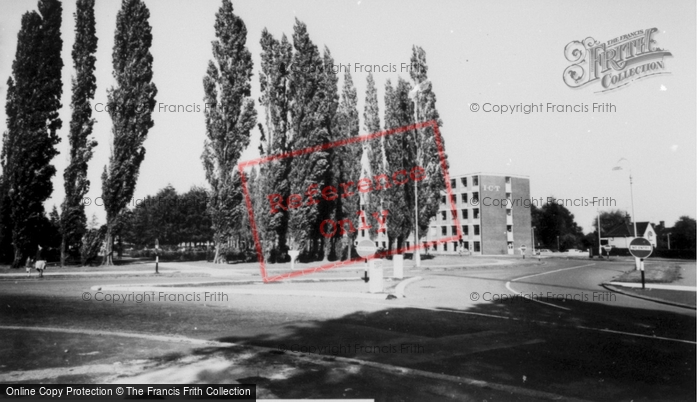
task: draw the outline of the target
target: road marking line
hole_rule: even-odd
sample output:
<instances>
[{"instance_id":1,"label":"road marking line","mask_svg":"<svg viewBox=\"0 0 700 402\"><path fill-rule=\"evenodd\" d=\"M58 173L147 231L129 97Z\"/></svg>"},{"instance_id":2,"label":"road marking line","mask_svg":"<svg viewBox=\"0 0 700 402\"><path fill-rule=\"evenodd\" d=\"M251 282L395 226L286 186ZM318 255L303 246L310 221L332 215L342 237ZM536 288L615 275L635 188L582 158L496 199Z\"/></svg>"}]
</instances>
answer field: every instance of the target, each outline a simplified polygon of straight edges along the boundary
<instances>
[{"instance_id":1,"label":"road marking line","mask_svg":"<svg viewBox=\"0 0 700 402\"><path fill-rule=\"evenodd\" d=\"M552 322L533 320L525 320L515 317L503 316L488 314L435 308L414 306L410 305L404 306L387 304L372 302L365 302L362 304L367 304L380 305L385 307L400 308L412 308L431 311L451 313L471 315L517 321L524 321L563 328L569 328L580 329L599 332L618 334L651 339L669 341L696 345L697 341L692 341L680 339L657 336L606 329L595 328L583 326L567 326Z\"/></svg>"},{"instance_id":2,"label":"road marking line","mask_svg":"<svg viewBox=\"0 0 700 402\"><path fill-rule=\"evenodd\" d=\"M550 271L525 276L517 278L510 280L513 282L532 277L550 274L553 273L569 270L581 268L589 266L595 265L595 263L590 263L592 264L587 264L585 265L566 268Z\"/></svg>"},{"instance_id":3,"label":"road marking line","mask_svg":"<svg viewBox=\"0 0 700 402\"><path fill-rule=\"evenodd\" d=\"M593 328L582 326L577 326L576 328L601 332L613 333L645 338L663 340L672 341L691 344L697 344L697 341L691 341L673 338L662 337L658 336L641 334L614 330Z\"/></svg>"},{"instance_id":4,"label":"road marking line","mask_svg":"<svg viewBox=\"0 0 700 402\"><path fill-rule=\"evenodd\" d=\"M596 264L588 264L580 266L565 268L560 269L536 274L529 275L513 279L506 283L505 287L510 291L515 294L521 294L521 292L518 292L511 288L510 285L511 281L514 282L519 280L548 274L553 273L585 267L590 266ZM529 299L529 300L546 305L556 308L561 309L568 311L571 311L571 309L553 304L541 301L534 298Z\"/></svg>"},{"instance_id":5,"label":"road marking line","mask_svg":"<svg viewBox=\"0 0 700 402\"><path fill-rule=\"evenodd\" d=\"M527 299L531 301L532 301L546 305L557 308L562 309L567 311L571 311L571 309L553 304L541 301L534 298ZM520 294L522 293L516 291L510 287L510 282L507 282L505 286L508 290L515 294Z\"/></svg>"}]
</instances>

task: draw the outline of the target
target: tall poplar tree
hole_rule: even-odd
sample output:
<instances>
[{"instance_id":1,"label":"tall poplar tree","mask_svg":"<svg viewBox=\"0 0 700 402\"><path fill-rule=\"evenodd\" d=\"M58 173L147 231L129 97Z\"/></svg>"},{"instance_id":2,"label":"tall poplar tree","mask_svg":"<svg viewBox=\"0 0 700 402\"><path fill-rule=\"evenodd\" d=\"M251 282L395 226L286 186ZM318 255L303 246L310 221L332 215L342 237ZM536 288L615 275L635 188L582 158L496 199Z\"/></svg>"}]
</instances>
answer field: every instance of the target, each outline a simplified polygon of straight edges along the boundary
<instances>
[{"instance_id":1,"label":"tall poplar tree","mask_svg":"<svg viewBox=\"0 0 700 402\"><path fill-rule=\"evenodd\" d=\"M53 157L59 153L55 146L61 141L56 131L63 125L58 113L61 106L62 85L61 72L63 65L61 57L62 41L60 33L62 18L62 6L59 0L39 0L38 11L27 12L23 15L11 77L8 81L7 103L6 107L8 127L3 139L2 165L3 169L4 209L9 205L9 216L3 216L3 226L12 228L12 241L14 250L13 267L18 267L26 255L34 251L45 219L43 202L50 196L53 190L51 179L57 170L50 163Z\"/></svg>"},{"instance_id":2,"label":"tall poplar tree","mask_svg":"<svg viewBox=\"0 0 700 402\"><path fill-rule=\"evenodd\" d=\"M379 114L378 97L375 82L370 72L367 77L367 83L363 116L364 120L364 128L367 135L381 131L381 124ZM370 167L373 175L392 174L388 170L388 163L386 157L385 141L387 137L380 137L369 141L368 143L364 144L369 154ZM374 213L380 213L384 208L384 199L389 197L385 191L369 192L369 205L365 206L365 215L369 218ZM370 237L374 239L377 234L378 227L369 231ZM387 219L391 221L391 212Z\"/></svg>"},{"instance_id":3,"label":"tall poplar tree","mask_svg":"<svg viewBox=\"0 0 700 402\"><path fill-rule=\"evenodd\" d=\"M320 87L319 128L320 139L323 143L334 142L341 138L337 112L339 103L338 82L337 74L333 71L334 61L328 48L324 46L323 67L321 71ZM345 175L343 171L346 167L342 160L347 148L343 147L333 147L326 150L325 170L322 174L322 182L318 183L321 189L329 185L339 188L340 179ZM319 228L323 220L332 219L338 222L338 218L343 216L342 209L343 197L339 197L334 200L327 200L323 199L319 205ZM322 242L323 260L328 261L333 247L341 241L341 230L336 228L335 234L331 236L318 236L319 241Z\"/></svg>"},{"instance_id":4,"label":"tall poplar tree","mask_svg":"<svg viewBox=\"0 0 700 402\"><path fill-rule=\"evenodd\" d=\"M426 175L426 180L418 182L419 194L418 208L419 235L424 236L427 232L431 218L437 214L440 203L441 192L445 190L444 176L440 161L435 134L432 126L418 130L419 151L417 156L419 165L425 169ZM428 77L428 69L425 52L421 47L413 46L411 60L411 69L410 74L414 87L418 86L420 89L417 93L417 104L415 98L413 99L414 105L417 109L418 122L435 120L439 127L443 125L436 107L436 96L432 89L432 85ZM440 141L444 149L445 145L444 138L440 134Z\"/></svg>"},{"instance_id":5,"label":"tall poplar tree","mask_svg":"<svg viewBox=\"0 0 700 402\"><path fill-rule=\"evenodd\" d=\"M359 116L357 108L357 94L350 72L346 71L344 77L343 87L337 114L339 139L348 140L359 135ZM357 183L360 173L360 160L362 151L361 144L356 143L337 147L334 160L332 165L334 169L335 183L342 183L352 181ZM360 209L359 196L356 191L352 196L338 199L335 216L337 222L347 218L356 223L357 213ZM347 249L346 259L350 259L353 241L357 236L357 232L348 234L344 245ZM336 251L339 258L341 250L337 246ZM341 236L339 232L336 236Z\"/></svg>"},{"instance_id":6,"label":"tall poplar tree","mask_svg":"<svg viewBox=\"0 0 700 402\"><path fill-rule=\"evenodd\" d=\"M261 59L260 84L261 96L259 100L265 111L265 127L261 126L261 156L278 154L288 152L291 148L291 133L290 120L291 94L289 89L291 76L290 68L292 60L293 48L284 34L278 42L265 28L260 43L262 48ZM267 197L273 194L278 194L286 201L290 193L289 176L292 158L284 158L260 165L259 187L264 189L260 194L262 198L260 207L263 211L260 217L259 233L266 258L274 256L273 261L287 253L287 235L289 216L288 210L280 209L272 214ZM265 138L265 129L267 129L267 137Z\"/></svg>"},{"instance_id":7,"label":"tall poplar tree","mask_svg":"<svg viewBox=\"0 0 700 402\"><path fill-rule=\"evenodd\" d=\"M230 0L224 0L216 15L215 29L217 40L212 42L214 60L210 60L206 75L203 80L205 95L204 100L207 105L205 112L207 138L202 157L207 179L211 186L209 205L215 236L216 255L214 261L218 263L225 262L222 255L222 246L235 230L235 226L241 222L243 201L240 176L237 170L237 164L241 154L250 142L250 131L255 127L257 113L250 95L251 81L253 64L250 52L245 46L247 31L243 20L234 14Z\"/></svg>"},{"instance_id":8,"label":"tall poplar tree","mask_svg":"<svg viewBox=\"0 0 700 402\"><path fill-rule=\"evenodd\" d=\"M328 131L322 126L323 110L326 94L323 85L323 62L317 47L310 39L305 24L296 19L293 37L294 52L291 67L290 92L292 103L290 112L292 136L292 149L302 149L313 146L318 146L330 140ZM292 159L289 176L290 184L290 193L304 194L311 185L316 184L320 190L311 197L312 202L305 202L298 208L289 210L288 244L293 248L302 249L309 246L312 256L317 257L321 245L320 225L322 218L320 191L330 169L329 151L315 151L307 154L296 156Z\"/></svg>"},{"instance_id":9,"label":"tall poplar tree","mask_svg":"<svg viewBox=\"0 0 700 402\"><path fill-rule=\"evenodd\" d=\"M70 146L70 161L64 172L64 180L65 198L61 208L61 265L64 265L68 254L77 255L80 250L82 236L85 232L87 223L83 198L89 190L90 182L87 178L88 163L92 157L94 147L98 144L93 138L89 138L92 133L95 120L92 116L91 101L94 97L96 88L95 67L95 55L98 40L95 34L94 0L78 0L75 16L76 27L75 31L76 35L72 53L73 63L76 74L72 82L72 113L69 138Z\"/></svg>"},{"instance_id":10,"label":"tall poplar tree","mask_svg":"<svg viewBox=\"0 0 700 402\"><path fill-rule=\"evenodd\" d=\"M409 182L403 185L395 185L385 191L384 208L389 211L389 218L387 224L388 235L391 245L395 239L397 248L402 248L404 240L408 237L414 225L414 194L413 181ZM390 129L410 125L414 119L414 106L409 97L410 84L399 76L396 88L392 87L391 82L387 80L385 94L385 128ZM410 171L415 165L416 146L413 137L406 133L386 136L385 148L389 171L394 172L401 170Z\"/></svg>"},{"instance_id":11,"label":"tall poplar tree","mask_svg":"<svg viewBox=\"0 0 700 402\"><path fill-rule=\"evenodd\" d=\"M114 237L120 215L133 195L138 177L140 166L145 156L144 142L150 129L154 123L151 117L156 101L157 87L152 81L152 70L153 58L150 52L152 40L151 27L149 23L150 12L142 0L123 0L117 19L113 52L113 75L117 85L109 90L107 104L113 124L113 143L108 165L102 175L102 196L107 215L105 242L107 255L103 262L104 266L113 264L112 254Z\"/></svg>"}]
</instances>

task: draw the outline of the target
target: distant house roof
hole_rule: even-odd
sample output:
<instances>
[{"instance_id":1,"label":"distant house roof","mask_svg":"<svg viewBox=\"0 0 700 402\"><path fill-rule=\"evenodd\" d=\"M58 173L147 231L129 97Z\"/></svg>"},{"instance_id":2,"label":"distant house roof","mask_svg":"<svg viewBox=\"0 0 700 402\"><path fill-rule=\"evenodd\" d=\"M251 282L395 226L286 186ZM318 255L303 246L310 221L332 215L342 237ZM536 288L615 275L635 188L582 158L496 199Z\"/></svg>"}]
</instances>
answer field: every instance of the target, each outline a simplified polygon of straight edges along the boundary
<instances>
[{"instance_id":1,"label":"distant house roof","mask_svg":"<svg viewBox=\"0 0 700 402\"><path fill-rule=\"evenodd\" d=\"M610 230L602 234L603 237L634 237L634 229L632 224L627 224L623 223L618 225L614 227ZM636 222L637 234L639 236L643 236L644 233L650 222Z\"/></svg>"}]
</instances>

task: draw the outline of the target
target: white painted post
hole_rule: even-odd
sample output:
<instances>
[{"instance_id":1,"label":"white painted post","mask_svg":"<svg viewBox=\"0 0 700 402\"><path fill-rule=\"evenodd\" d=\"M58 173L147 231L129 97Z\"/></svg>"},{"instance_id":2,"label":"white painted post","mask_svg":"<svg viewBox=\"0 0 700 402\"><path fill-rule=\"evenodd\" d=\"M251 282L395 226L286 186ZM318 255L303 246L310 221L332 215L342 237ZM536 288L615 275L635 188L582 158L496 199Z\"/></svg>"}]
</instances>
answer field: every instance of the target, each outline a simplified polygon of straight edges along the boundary
<instances>
[{"instance_id":1,"label":"white painted post","mask_svg":"<svg viewBox=\"0 0 700 402\"><path fill-rule=\"evenodd\" d=\"M393 277L399 279L403 279L404 277L404 264L403 255L399 254L395 254L393 257Z\"/></svg>"},{"instance_id":2,"label":"white painted post","mask_svg":"<svg viewBox=\"0 0 700 402\"><path fill-rule=\"evenodd\" d=\"M379 293L383 292L383 271L381 267L377 266L374 260L369 260L369 293Z\"/></svg>"},{"instance_id":3,"label":"white painted post","mask_svg":"<svg viewBox=\"0 0 700 402\"><path fill-rule=\"evenodd\" d=\"M288 254L291 258L290 263L290 270L293 271L294 271L294 267L295 261L297 258L299 254L299 250L290 250L289 249Z\"/></svg>"}]
</instances>

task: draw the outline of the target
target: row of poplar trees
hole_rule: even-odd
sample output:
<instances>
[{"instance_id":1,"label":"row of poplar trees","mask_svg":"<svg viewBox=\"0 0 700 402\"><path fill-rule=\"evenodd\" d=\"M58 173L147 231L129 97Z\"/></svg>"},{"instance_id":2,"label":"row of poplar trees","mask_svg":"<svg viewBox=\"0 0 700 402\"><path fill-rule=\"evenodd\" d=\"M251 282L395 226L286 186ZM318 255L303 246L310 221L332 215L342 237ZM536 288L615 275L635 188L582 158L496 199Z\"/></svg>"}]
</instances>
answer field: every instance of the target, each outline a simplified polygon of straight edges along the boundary
<instances>
[{"instance_id":1,"label":"row of poplar trees","mask_svg":"<svg viewBox=\"0 0 700 402\"><path fill-rule=\"evenodd\" d=\"M75 41L72 51L74 74L72 80L71 118L68 136L70 146L69 163L64 172L65 198L61 205L60 221L61 243L61 264L65 263L69 255L76 256L90 248L94 254L105 238L107 251L105 264L112 264L111 252L114 232L128 201L132 198L140 166L145 154L143 143L152 124L151 114L155 104L156 86L152 83L151 28L149 21L149 11L141 0L123 0L117 16L113 54L113 74L116 84L108 90L108 106L113 125L111 155L102 175L102 196L107 214L107 224L100 229L87 230L84 198L90 187L87 169L97 143L92 135L94 121L91 104L96 90L95 68L97 43L95 28L94 0L77 0L75 17ZM63 66L61 55L63 43L61 38L62 6L60 0L38 0L38 10L25 13L22 17L16 52L8 85L6 106L7 130L3 133L2 174L0 185L0 247L5 258L12 261L14 267L19 266L27 256L33 256L42 239L46 218L43 204L53 192L52 178L57 171L50 161L59 153L56 147L61 140L58 132L63 125L59 115L62 91L61 73Z\"/></svg>"},{"instance_id":2,"label":"row of poplar trees","mask_svg":"<svg viewBox=\"0 0 700 402\"><path fill-rule=\"evenodd\" d=\"M264 111L263 122L257 123L260 134L260 156L267 157L360 136L360 122L357 93L350 73L345 72L340 94L332 54L326 46L322 53L311 40L305 24L296 19L291 43L285 34L278 40L265 29L260 40L262 50L259 76L261 97L257 100ZM257 113L250 94L253 65L251 55L245 45L247 32L243 21L235 15L229 1L225 0L215 19L217 40L213 42L214 59L210 62L204 82L205 103L217 105L206 112L207 139L202 157L208 180L212 187L210 203L218 262L223 258L223 244L232 237L254 243L248 211L237 166L241 154L248 145L257 120ZM310 205L304 204L299 208L271 213L268 195L280 194L286 202L290 194L304 194L310 185L317 184L319 191L314 198L321 199L320 191L324 186L359 180L363 143L328 148L292 157L280 158L255 166L245 177L252 200L257 236L266 260L283 262L289 249L300 250L307 259L346 259L351 257L352 244L358 231L342 237L340 229L331 238L321 235L321 225L326 218L338 221L348 218L357 224L360 201L358 195ZM418 194L420 235L426 234L431 219L438 211L440 193L445 187L433 127L380 138L364 144L370 155L373 174L387 174L419 165L425 169L428 179L420 182ZM436 99L427 75L426 55L422 48L414 47L412 52L410 82L399 77L395 86L388 79L385 85L384 129L388 129L410 125L417 121L434 120L442 124L435 106ZM389 210L388 233L390 243L402 244L414 227L414 190L411 184L371 193L370 204L366 206L367 217L376 211ZM381 131L377 91L373 76L368 74L362 133L373 133ZM411 89L420 86L417 98L410 96ZM376 224L369 234L376 237Z\"/></svg>"},{"instance_id":3,"label":"row of poplar trees","mask_svg":"<svg viewBox=\"0 0 700 402\"><path fill-rule=\"evenodd\" d=\"M350 74L346 73L340 95L332 55L326 47L322 54L310 38L304 23L296 20L291 44L285 35L278 41L265 29L262 34L261 96L258 103L265 109L264 123L259 123L255 103L251 97L252 57L246 46L247 31L243 20L234 14L230 0L223 0L215 20L216 40L212 42L213 54L204 78L206 137L202 159L210 187L208 205L216 247L215 261L222 262L225 245L233 235L253 241L237 165L257 124L261 134L260 155L267 156L355 137L361 132L356 93ZM87 230L83 200L90 187L86 169L97 143L91 135L93 123L91 103L96 89L94 72L97 41L95 34L94 0L77 0L76 38L72 54L75 73L72 84L69 164L64 173L66 196L60 208L61 262L85 246L86 239L104 239L106 250L105 264L112 264L113 239L133 195L145 149L142 145L151 127L157 89L152 80L151 31L149 12L142 0L124 0L117 16L113 54L113 74L116 84L108 90L108 110L113 123L111 155L102 175L102 195L108 222L95 234ZM0 184L0 247L12 249L13 266L17 266L37 248L45 215L43 203L53 191L51 180L57 170L49 163L58 153L62 86L61 77L61 3L57 0L40 0L38 10L24 14L7 94L7 131L3 134L2 173ZM253 196L257 230L267 259L281 259L289 249L301 249L312 258L340 258L356 235L321 237L320 224L324 219L356 219L360 198L348 197L269 215L266 195L304 193L310 184L326 185L358 180L361 143L272 161L253 170L247 180ZM389 173L419 165L426 169L428 179L419 183L419 225L422 235L437 210L439 193L444 187L434 134L430 127L407 134L380 138L367 145L374 174ZM441 124L428 76L424 50L414 46L411 58L411 83L400 78L395 86L386 81L384 128L402 127L418 121L436 120ZM388 237L401 245L415 224L412 212L414 198L411 186L397 186L372 198L368 212L389 209ZM376 86L370 73L367 78L364 118L364 133L381 131ZM417 98L410 98L410 88L421 85Z\"/></svg>"}]
</instances>

